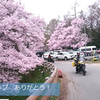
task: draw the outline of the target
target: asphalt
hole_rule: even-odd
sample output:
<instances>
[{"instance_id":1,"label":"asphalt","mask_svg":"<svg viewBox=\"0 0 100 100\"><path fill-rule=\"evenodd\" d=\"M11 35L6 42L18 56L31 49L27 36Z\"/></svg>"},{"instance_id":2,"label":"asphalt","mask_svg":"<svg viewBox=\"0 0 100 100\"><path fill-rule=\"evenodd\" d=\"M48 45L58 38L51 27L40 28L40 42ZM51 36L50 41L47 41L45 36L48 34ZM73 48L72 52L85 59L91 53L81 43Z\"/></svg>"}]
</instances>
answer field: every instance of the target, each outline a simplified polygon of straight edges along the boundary
<instances>
[{"instance_id":1,"label":"asphalt","mask_svg":"<svg viewBox=\"0 0 100 100\"><path fill-rule=\"evenodd\" d=\"M99 95L100 91L100 64L86 64L86 72L87 70L86 76L82 76L84 75L82 73L78 74L75 73L75 69L76 68L72 67L72 65L71 61L55 61L54 65L55 63L55 67L56 66L62 71L65 76L63 83L62 93L60 93L65 95L60 95L60 97L63 97L58 100L99 100L100 98L100 93Z\"/></svg>"}]
</instances>

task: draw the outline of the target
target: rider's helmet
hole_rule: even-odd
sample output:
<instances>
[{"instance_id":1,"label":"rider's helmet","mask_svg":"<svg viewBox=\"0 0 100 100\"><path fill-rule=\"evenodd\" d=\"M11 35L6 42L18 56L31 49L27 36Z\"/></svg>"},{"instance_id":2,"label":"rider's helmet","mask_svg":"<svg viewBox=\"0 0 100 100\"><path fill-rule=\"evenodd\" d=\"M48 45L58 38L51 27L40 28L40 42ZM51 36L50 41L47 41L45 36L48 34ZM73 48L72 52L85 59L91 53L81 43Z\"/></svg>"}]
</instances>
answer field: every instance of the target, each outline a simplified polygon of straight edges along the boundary
<instances>
[{"instance_id":1,"label":"rider's helmet","mask_svg":"<svg viewBox=\"0 0 100 100\"><path fill-rule=\"evenodd\" d=\"M80 52L77 52L77 55L80 55Z\"/></svg>"}]
</instances>

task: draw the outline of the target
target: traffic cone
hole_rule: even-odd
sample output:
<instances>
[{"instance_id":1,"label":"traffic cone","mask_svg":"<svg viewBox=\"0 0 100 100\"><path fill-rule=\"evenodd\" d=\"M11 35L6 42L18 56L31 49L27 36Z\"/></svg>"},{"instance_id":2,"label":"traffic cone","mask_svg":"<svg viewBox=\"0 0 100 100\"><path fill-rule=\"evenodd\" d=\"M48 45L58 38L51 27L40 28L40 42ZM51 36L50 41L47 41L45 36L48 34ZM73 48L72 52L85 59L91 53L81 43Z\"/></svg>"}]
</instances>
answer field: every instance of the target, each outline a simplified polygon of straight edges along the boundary
<instances>
[{"instance_id":1,"label":"traffic cone","mask_svg":"<svg viewBox=\"0 0 100 100\"><path fill-rule=\"evenodd\" d=\"M58 77L59 78L63 78L63 74L62 74L61 70L59 70Z\"/></svg>"}]
</instances>

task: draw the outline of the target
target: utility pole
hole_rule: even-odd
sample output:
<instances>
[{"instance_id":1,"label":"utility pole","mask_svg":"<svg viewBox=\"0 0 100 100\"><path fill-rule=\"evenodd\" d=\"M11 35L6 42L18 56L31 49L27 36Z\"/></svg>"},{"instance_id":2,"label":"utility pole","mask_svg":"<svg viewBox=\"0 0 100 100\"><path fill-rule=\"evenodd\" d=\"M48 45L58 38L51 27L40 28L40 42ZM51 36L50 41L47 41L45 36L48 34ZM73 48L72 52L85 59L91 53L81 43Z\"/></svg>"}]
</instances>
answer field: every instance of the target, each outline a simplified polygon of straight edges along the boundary
<instances>
[{"instance_id":1,"label":"utility pole","mask_svg":"<svg viewBox=\"0 0 100 100\"><path fill-rule=\"evenodd\" d=\"M85 54L86 52L86 30L85 23L84 24L84 35L85 47ZM84 20L85 21L85 19L83 15L83 11L81 11L81 14Z\"/></svg>"},{"instance_id":2,"label":"utility pole","mask_svg":"<svg viewBox=\"0 0 100 100\"><path fill-rule=\"evenodd\" d=\"M84 35L85 47L85 54L86 52L86 32L85 23L84 26Z\"/></svg>"},{"instance_id":3,"label":"utility pole","mask_svg":"<svg viewBox=\"0 0 100 100\"><path fill-rule=\"evenodd\" d=\"M76 3L77 5L76 1L74 4L74 9L75 17L76 19Z\"/></svg>"},{"instance_id":4,"label":"utility pole","mask_svg":"<svg viewBox=\"0 0 100 100\"><path fill-rule=\"evenodd\" d=\"M74 16L76 18L78 13L79 13L81 12L77 12L77 6L79 6L79 3L78 5L77 0L75 0L74 4L75 5L70 8L74 11L74 14L71 16Z\"/></svg>"},{"instance_id":5,"label":"utility pole","mask_svg":"<svg viewBox=\"0 0 100 100\"><path fill-rule=\"evenodd\" d=\"M76 19L77 15L76 17L77 12L76 14L77 10L78 9L76 9L78 5L77 1L75 1L74 4L74 13L76 15L74 15Z\"/></svg>"}]
</instances>

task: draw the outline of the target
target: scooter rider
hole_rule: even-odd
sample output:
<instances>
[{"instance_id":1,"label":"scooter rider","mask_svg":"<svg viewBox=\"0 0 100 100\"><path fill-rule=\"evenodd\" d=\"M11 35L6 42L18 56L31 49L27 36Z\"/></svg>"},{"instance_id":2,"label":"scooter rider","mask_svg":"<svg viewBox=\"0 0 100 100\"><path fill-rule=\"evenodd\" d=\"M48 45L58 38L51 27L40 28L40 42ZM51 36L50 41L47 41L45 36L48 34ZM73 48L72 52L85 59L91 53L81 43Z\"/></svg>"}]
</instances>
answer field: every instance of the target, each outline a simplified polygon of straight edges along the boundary
<instances>
[{"instance_id":1,"label":"scooter rider","mask_svg":"<svg viewBox=\"0 0 100 100\"><path fill-rule=\"evenodd\" d=\"M54 61L51 55L49 53L48 60L49 62L53 62L54 64Z\"/></svg>"},{"instance_id":2,"label":"scooter rider","mask_svg":"<svg viewBox=\"0 0 100 100\"><path fill-rule=\"evenodd\" d=\"M78 51L76 58L76 73L78 73L78 69L79 65L78 63L79 61L83 61L84 62L86 60L84 55L80 55L80 53Z\"/></svg>"},{"instance_id":3,"label":"scooter rider","mask_svg":"<svg viewBox=\"0 0 100 100\"><path fill-rule=\"evenodd\" d=\"M78 73L78 63L80 59L80 53L78 51L76 58L76 73Z\"/></svg>"},{"instance_id":4,"label":"scooter rider","mask_svg":"<svg viewBox=\"0 0 100 100\"><path fill-rule=\"evenodd\" d=\"M51 61L51 55L49 53L48 60L49 61Z\"/></svg>"}]
</instances>

